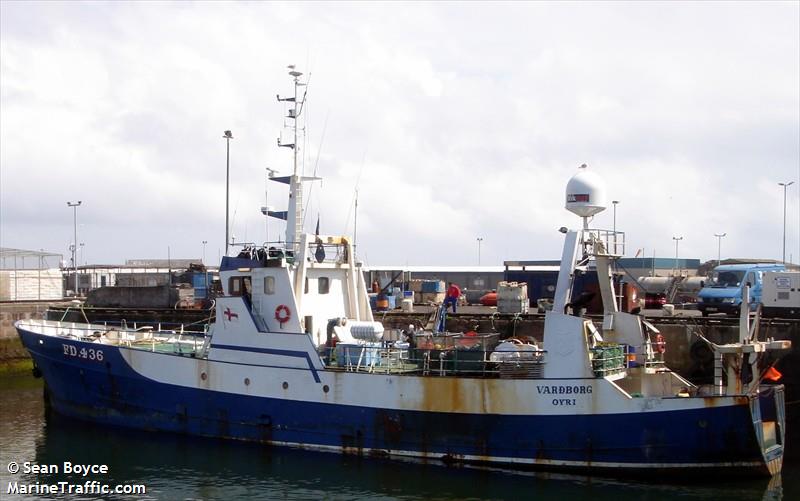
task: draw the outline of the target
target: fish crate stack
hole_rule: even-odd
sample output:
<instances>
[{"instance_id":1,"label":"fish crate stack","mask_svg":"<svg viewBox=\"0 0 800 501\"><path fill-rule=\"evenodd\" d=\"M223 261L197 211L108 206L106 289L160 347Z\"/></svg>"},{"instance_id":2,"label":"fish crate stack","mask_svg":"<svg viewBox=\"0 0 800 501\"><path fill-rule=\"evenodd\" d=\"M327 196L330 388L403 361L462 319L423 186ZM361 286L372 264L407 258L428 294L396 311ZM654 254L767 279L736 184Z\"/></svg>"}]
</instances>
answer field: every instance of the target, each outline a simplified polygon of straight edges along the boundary
<instances>
[{"instance_id":1,"label":"fish crate stack","mask_svg":"<svg viewBox=\"0 0 800 501\"><path fill-rule=\"evenodd\" d=\"M448 353L455 348L455 344L456 336L448 333L437 333L423 332L414 335L414 347L412 358L425 373L439 373L444 374L448 367Z\"/></svg>"},{"instance_id":2,"label":"fish crate stack","mask_svg":"<svg viewBox=\"0 0 800 501\"><path fill-rule=\"evenodd\" d=\"M427 332L415 334L414 339L414 349L412 359L423 372L442 376L451 374L466 375L485 375L487 371L487 355L497 346L499 339L499 333L478 334L472 331L467 333L431 333Z\"/></svg>"},{"instance_id":3,"label":"fish crate stack","mask_svg":"<svg viewBox=\"0 0 800 501\"><path fill-rule=\"evenodd\" d=\"M189 284L180 284L174 287L177 293L178 301L176 305L175 304L176 308L191 308L195 306L195 289Z\"/></svg>"},{"instance_id":4,"label":"fish crate stack","mask_svg":"<svg viewBox=\"0 0 800 501\"><path fill-rule=\"evenodd\" d=\"M527 291L527 283L509 282L502 281L498 283L497 294L497 310L499 313L512 314L527 314L529 309L529 301Z\"/></svg>"},{"instance_id":5,"label":"fish crate stack","mask_svg":"<svg viewBox=\"0 0 800 501\"><path fill-rule=\"evenodd\" d=\"M483 376L487 371L487 366L488 354L495 349L499 342L499 333L478 334L473 331L462 334L455 335L455 348L449 353L450 369L454 374Z\"/></svg>"},{"instance_id":6,"label":"fish crate stack","mask_svg":"<svg viewBox=\"0 0 800 501\"><path fill-rule=\"evenodd\" d=\"M592 368L596 377L602 377L623 372L625 369L626 354L624 345L613 343L598 343L591 351Z\"/></svg>"},{"instance_id":7,"label":"fish crate stack","mask_svg":"<svg viewBox=\"0 0 800 501\"><path fill-rule=\"evenodd\" d=\"M409 283L410 290L413 291L413 299L416 304L426 304L433 303L440 304L444 302L446 291L445 282L440 280L411 280Z\"/></svg>"}]
</instances>

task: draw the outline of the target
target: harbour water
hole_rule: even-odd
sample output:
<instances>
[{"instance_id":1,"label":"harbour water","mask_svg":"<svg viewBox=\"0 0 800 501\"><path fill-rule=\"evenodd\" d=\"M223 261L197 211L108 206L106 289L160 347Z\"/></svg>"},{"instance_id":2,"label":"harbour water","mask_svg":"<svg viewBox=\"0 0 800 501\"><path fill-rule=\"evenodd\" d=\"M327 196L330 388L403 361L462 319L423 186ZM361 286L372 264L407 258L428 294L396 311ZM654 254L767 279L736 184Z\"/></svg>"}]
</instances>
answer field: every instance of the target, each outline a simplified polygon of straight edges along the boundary
<instances>
[{"instance_id":1,"label":"harbour water","mask_svg":"<svg viewBox=\"0 0 800 501\"><path fill-rule=\"evenodd\" d=\"M340 500L361 499L399 500L544 499L640 500L681 499L709 500L800 499L800 464L785 464L782 475L772 479L706 480L689 483L661 483L656 480L626 480L547 473L513 472L475 468L455 468L432 464L410 463L272 448L261 445L107 428L66 419L46 411L41 380L26 376L0 376L0 499L130 499L199 500L222 499ZM9 492L10 485L59 484L84 486L90 481L111 486L145 485L146 494L75 494L33 495ZM59 473L9 473L9 465L14 462L24 469L24 462L59 466ZM74 464L107 466L108 473L75 474L63 472L64 461Z\"/></svg>"}]
</instances>

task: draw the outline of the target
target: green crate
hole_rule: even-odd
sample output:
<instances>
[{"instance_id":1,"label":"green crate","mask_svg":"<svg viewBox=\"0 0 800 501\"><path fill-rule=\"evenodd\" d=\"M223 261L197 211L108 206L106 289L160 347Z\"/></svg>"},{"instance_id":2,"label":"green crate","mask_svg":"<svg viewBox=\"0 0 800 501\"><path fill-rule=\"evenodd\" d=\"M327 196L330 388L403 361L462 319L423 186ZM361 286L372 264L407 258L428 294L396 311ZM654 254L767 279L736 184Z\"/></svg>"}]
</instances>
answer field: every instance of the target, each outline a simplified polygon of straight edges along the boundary
<instances>
[{"instance_id":1,"label":"green crate","mask_svg":"<svg viewBox=\"0 0 800 501\"><path fill-rule=\"evenodd\" d=\"M601 344L591 349L592 357L592 367L596 376L601 377L605 375L621 371L625 365L625 355L624 346L617 344Z\"/></svg>"}]
</instances>

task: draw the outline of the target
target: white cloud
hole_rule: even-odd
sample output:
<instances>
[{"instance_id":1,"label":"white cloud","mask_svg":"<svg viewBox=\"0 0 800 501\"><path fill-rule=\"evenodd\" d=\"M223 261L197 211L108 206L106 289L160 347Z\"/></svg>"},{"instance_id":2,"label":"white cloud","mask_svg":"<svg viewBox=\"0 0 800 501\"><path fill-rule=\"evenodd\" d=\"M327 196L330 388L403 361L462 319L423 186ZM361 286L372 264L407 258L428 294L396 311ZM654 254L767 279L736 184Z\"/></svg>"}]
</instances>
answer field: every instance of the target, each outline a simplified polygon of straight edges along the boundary
<instances>
[{"instance_id":1,"label":"white cloud","mask_svg":"<svg viewBox=\"0 0 800 501\"><path fill-rule=\"evenodd\" d=\"M683 235L679 253L704 259L716 257L716 233L724 231L723 255L780 258L783 194L777 181L800 180L800 9L796 3L481 3L339 4L317 3L0 3L0 238L2 245L65 252L73 236L67 200L82 199L79 236L92 260L103 263L148 256L199 256L205 239L210 260L224 244L225 129L231 129L231 207L237 239L263 240L264 167L290 171L290 152L274 145L284 121L274 96L291 92L285 65L293 63L310 76L305 172L317 167L325 182L312 189L309 230L321 211L323 231L353 231L352 194L359 184L359 247L372 263L475 264L478 236L483 237L482 264L498 264L505 259L554 259L560 256L559 225L578 226L577 219L563 209L564 186L578 165L586 162L607 180L609 196L619 200L617 227L626 231L630 256L639 248L673 256L675 235ZM800 191L797 184L788 189L787 253L800 260ZM282 206L285 187L272 184L269 203ZM594 219L597 225L611 227L610 209ZM269 228L273 236L284 230L274 221Z\"/></svg>"}]
</instances>

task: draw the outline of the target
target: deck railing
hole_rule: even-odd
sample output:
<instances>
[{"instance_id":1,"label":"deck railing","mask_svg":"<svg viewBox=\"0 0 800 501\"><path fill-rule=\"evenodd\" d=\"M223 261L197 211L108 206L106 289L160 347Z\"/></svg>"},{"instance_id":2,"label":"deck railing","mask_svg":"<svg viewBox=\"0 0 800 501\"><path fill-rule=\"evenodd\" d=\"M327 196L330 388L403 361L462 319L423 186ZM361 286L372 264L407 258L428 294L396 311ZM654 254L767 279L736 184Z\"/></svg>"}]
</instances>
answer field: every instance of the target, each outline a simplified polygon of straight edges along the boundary
<instances>
[{"instance_id":1,"label":"deck railing","mask_svg":"<svg viewBox=\"0 0 800 501\"><path fill-rule=\"evenodd\" d=\"M45 320L36 324L35 330L43 334L58 337L127 347L134 349L146 349L153 352L157 351L196 356L204 347L208 335L207 327L203 326L202 330L194 330L186 327L198 327L184 324L177 324L158 323L155 328L151 325L139 325L136 321L130 326L123 320L116 322L108 322L104 321L88 324L68 322L49 321Z\"/></svg>"},{"instance_id":2,"label":"deck railing","mask_svg":"<svg viewBox=\"0 0 800 501\"><path fill-rule=\"evenodd\" d=\"M400 348L380 343L367 343L358 345L353 344L341 345L334 349L328 349L325 357L328 367L349 372L361 372L385 374L411 374L440 377L456 376L463 377L515 379L536 379L542 377L546 353L543 349L528 353L524 351L515 352L516 357L500 361L492 359L493 350L485 350L480 347L466 349L452 348L446 349L410 347Z\"/></svg>"},{"instance_id":3,"label":"deck railing","mask_svg":"<svg viewBox=\"0 0 800 501\"><path fill-rule=\"evenodd\" d=\"M613 256L623 256L625 253L625 233L619 231L599 229L587 229L583 231L582 240L587 244L594 244L598 243L602 244L605 254ZM601 250L596 247L595 252Z\"/></svg>"}]
</instances>

